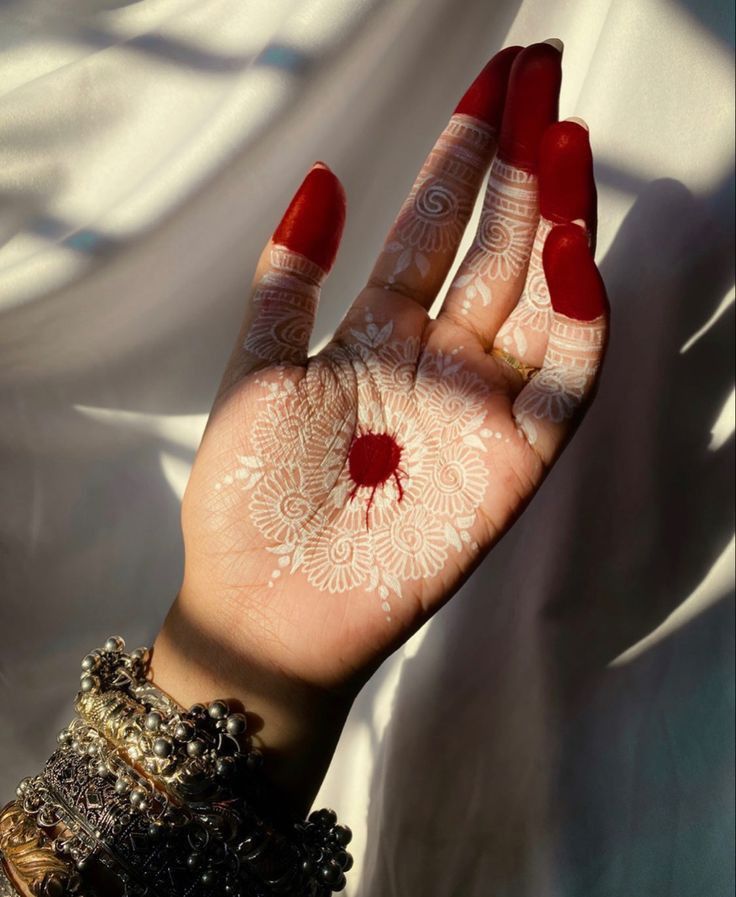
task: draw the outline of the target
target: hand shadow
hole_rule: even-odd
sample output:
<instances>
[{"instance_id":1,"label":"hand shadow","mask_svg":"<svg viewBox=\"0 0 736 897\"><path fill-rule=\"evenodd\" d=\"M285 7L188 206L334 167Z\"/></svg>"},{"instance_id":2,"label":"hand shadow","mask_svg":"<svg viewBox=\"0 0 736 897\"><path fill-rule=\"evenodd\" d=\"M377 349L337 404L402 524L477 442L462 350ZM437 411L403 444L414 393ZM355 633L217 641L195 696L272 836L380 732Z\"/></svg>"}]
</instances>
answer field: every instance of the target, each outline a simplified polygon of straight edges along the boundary
<instances>
[{"instance_id":1,"label":"hand shadow","mask_svg":"<svg viewBox=\"0 0 736 897\"><path fill-rule=\"evenodd\" d=\"M415 656L404 662L390 722L378 752L369 808L366 863L359 897L533 897L584 892L557 890L560 815L557 810L573 793L569 751L570 718L582 715L603 692L610 662L657 627L701 582L732 536L733 437L716 450L709 449L712 428L732 388L732 307L684 352L686 341L707 322L734 280L727 209L734 182L724 182L713 195L696 199L677 181L657 181L645 188L623 224L602 266L612 305L611 341L597 400L581 429L524 516L454 601L443 608L426 630ZM651 677L624 697L621 725L632 717L648 688L650 704L663 700L662 689L683 687L683 677ZM588 879L585 897L613 893L604 875L596 886ZM596 753L587 759L590 788L608 765L596 765ZM701 785L712 790L722 772L701 767ZM632 877L623 893L669 893L645 888ZM577 832L598 821L584 816L576 818ZM712 620L720 627L721 613L713 613L693 621ZM590 867L599 869L604 857L588 856ZM701 662L706 674L709 662L719 663L706 652ZM609 743L603 739L592 748L603 754Z\"/></svg>"}]
</instances>

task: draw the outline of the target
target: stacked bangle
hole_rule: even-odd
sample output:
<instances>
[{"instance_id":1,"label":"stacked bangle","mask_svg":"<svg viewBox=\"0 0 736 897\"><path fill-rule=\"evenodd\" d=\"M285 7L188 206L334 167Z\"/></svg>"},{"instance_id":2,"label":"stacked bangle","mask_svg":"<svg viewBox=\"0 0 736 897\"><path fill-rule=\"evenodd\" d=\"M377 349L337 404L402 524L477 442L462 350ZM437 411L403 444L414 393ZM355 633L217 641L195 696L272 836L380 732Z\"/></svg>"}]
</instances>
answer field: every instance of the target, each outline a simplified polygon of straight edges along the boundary
<instances>
[{"instance_id":1,"label":"stacked bangle","mask_svg":"<svg viewBox=\"0 0 736 897\"><path fill-rule=\"evenodd\" d=\"M261 774L262 756L250 743L245 714L232 710L224 699L183 708L149 681L150 651L142 648L127 654L121 638L113 637L83 659L80 689L74 705L78 715L59 735L59 745L40 775L21 781L17 800L0 815L0 851L36 897L92 893L84 884L88 871L103 868L119 882L122 897L325 897L344 888L352 859L346 848L352 836L331 810L318 810L305 819L269 813L269 789ZM24 875L16 856L35 851L35 875ZM0 897L12 886L0 873Z\"/></svg>"}]
</instances>

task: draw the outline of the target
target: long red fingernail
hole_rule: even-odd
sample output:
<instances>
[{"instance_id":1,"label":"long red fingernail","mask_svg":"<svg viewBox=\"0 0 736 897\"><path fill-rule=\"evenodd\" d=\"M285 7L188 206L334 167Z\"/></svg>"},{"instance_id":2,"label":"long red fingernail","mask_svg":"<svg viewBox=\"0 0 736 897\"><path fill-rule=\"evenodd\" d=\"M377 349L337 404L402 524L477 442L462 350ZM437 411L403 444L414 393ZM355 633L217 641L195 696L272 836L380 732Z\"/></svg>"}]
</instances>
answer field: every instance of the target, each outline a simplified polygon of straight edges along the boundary
<instances>
[{"instance_id":1,"label":"long red fingernail","mask_svg":"<svg viewBox=\"0 0 736 897\"><path fill-rule=\"evenodd\" d=\"M296 192L280 223L272 236L272 241L304 256L327 272L332 268L337 252L345 222L346 202L344 190L338 178L324 163L318 162L310 171Z\"/></svg>"},{"instance_id":2,"label":"long red fingernail","mask_svg":"<svg viewBox=\"0 0 736 897\"><path fill-rule=\"evenodd\" d=\"M541 140L539 166L539 186L540 208L542 216L553 222L569 222L582 218L590 229L595 225L597 195L593 172L593 162L588 131L579 124L571 121L562 121L547 128Z\"/></svg>"},{"instance_id":3,"label":"long red fingernail","mask_svg":"<svg viewBox=\"0 0 736 897\"><path fill-rule=\"evenodd\" d=\"M545 129L557 120L559 91L561 82L561 52L549 43L538 43L525 48L516 58L512 66L503 116L498 156L504 161L522 169L532 172L537 172L540 142Z\"/></svg>"},{"instance_id":4,"label":"long red fingernail","mask_svg":"<svg viewBox=\"0 0 736 897\"><path fill-rule=\"evenodd\" d=\"M455 109L455 114L464 114L478 119L498 129L501 122L510 72L514 61L523 48L519 46L511 46L497 53L486 65L467 90Z\"/></svg>"},{"instance_id":5,"label":"long red fingernail","mask_svg":"<svg viewBox=\"0 0 736 897\"><path fill-rule=\"evenodd\" d=\"M543 250L543 266L549 289L551 302L554 310L570 318L582 321L591 321L605 313L608 306L604 284L592 256L585 231L577 224L564 224L553 227L546 240Z\"/></svg>"}]
</instances>

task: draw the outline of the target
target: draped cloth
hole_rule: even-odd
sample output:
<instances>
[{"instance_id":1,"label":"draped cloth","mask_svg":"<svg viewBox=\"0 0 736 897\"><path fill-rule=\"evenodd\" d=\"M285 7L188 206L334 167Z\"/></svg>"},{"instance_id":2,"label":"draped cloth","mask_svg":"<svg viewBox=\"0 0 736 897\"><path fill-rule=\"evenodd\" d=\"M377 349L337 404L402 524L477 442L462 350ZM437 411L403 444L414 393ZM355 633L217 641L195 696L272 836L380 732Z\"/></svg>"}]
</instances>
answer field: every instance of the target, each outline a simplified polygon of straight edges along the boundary
<instances>
[{"instance_id":1,"label":"draped cloth","mask_svg":"<svg viewBox=\"0 0 736 897\"><path fill-rule=\"evenodd\" d=\"M559 36L566 42L561 111L590 123L600 198L598 257L612 303L612 338L597 400L580 431L522 518L453 600L377 672L355 703L318 801L334 807L355 832L350 897L714 897L733 892L733 369L733 12L727 0L496 0L32 0L0 4L0 795L40 767L68 717L82 654L115 631L136 643L151 642L178 587L182 560L177 507L219 377L237 330L255 261L297 184L315 159L324 159L342 178L350 200L344 244L323 295L313 344L323 342L362 283L417 170L466 85L497 48Z\"/></svg>"}]
</instances>

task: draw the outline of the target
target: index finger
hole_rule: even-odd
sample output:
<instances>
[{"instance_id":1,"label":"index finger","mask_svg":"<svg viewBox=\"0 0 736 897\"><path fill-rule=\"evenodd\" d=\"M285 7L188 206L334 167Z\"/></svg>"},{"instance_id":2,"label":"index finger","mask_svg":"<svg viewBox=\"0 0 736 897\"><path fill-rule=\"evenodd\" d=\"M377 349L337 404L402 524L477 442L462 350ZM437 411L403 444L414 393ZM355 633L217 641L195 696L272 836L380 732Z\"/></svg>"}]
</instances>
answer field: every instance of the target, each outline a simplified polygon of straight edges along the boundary
<instances>
[{"instance_id":1,"label":"index finger","mask_svg":"<svg viewBox=\"0 0 736 897\"><path fill-rule=\"evenodd\" d=\"M509 47L496 54L483 69L460 100L450 120L427 157L390 231L370 277L368 286L393 290L413 299L426 309L430 307L450 268L471 213L485 173L495 153L511 66L522 47Z\"/></svg>"}]
</instances>

